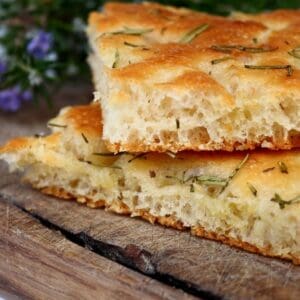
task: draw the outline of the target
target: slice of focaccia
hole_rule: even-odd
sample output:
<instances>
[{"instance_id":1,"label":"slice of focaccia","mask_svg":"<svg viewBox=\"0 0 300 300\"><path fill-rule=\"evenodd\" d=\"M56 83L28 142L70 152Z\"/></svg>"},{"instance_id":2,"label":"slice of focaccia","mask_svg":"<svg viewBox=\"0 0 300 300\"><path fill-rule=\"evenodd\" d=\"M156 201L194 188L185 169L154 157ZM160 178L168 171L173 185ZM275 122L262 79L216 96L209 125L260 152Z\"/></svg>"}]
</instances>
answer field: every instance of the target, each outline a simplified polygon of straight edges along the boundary
<instances>
[{"instance_id":1,"label":"slice of focaccia","mask_svg":"<svg viewBox=\"0 0 300 300\"><path fill-rule=\"evenodd\" d=\"M257 15L235 14L229 17L214 16L185 9L177 9L152 3L130 4L108 3L102 12L95 12L90 15L88 33L93 52L89 60L93 73L96 92L95 99L100 101L103 114L104 127L103 138L112 152L126 151L133 152L195 150L245 150L260 147L275 149L289 149L300 146L300 10L281 10Z\"/></svg>"},{"instance_id":2,"label":"slice of focaccia","mask_svg":"<svg viewBox=\"0 0 300 300\"><path fill-rule=\"evenodd\" d=\"M18 138L9 142L0 149L0 157L8 162L11 170L18 169L24 170L26 180L34 187L45 193L62 198L74 199L91 207L105 207L109 210L134 216L139 216L153 223L155 222L178 229L190 229L193 234L213 239L257 253L289 259L298 264L300 263L300 188L299 184L300 150L284 151L265 151L229 153L225 152L185 152L175 155L171 153L153 153L131 154L125 152L115 155L107 151L101 138L101 114L98 104L83 106L64 108L59 116L49 122L53 132L49 137L38 137Z\"/></svg>"}]
</instances>

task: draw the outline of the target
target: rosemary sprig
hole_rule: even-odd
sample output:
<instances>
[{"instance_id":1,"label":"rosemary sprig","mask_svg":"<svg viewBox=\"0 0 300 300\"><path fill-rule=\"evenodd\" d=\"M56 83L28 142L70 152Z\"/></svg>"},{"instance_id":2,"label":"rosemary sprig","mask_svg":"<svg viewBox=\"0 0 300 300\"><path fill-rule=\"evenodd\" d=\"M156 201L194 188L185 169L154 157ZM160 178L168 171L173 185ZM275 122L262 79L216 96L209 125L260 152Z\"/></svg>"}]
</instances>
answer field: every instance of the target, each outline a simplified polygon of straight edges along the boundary
<instances>
[{"instance_id":1,"label":"rosemary sprig","mask_svg":"<svg viewBox=\"0 0 300 300\"><path fill-rule=\"evenodd\" d=\"M226 184L227 180L216 176L201 175L203 176L195 176L194 179L197 183L208 186L219 186L224 187Z\"/></svg>"},{"instance_id":2,"label":"rosemary sprig","mask_svg":"<svg viewBox=\"0 0 300 300\"><path fill-rule=\"evenodd\" d=\"M240 163L236 166L231 175L227 178L221 178L217 176L205 175L195 176L191 176L187 178L185 178L186 171L184 171L181 178L174 176L167 175L166 178L170 179L174 179L178 181L182 184L185 184L192 180L192 184L195 183L202 185L209 186L216 186L221 187L220 194L224 191L229 184L230 182L235 176L238 172L243 166L249 158L249 154L247 154Z\"/></svg>"},{"instance_id":3,"label":"rosemary sprig","mask_svg":"<svg viewBox=\"0 0 300 300\"><path fill-rule=\"evenodd\" d=\"M95 152L91 154L98 156L110 157L119 156L125 154L129 154L126 152L113 153L111 152Z\"/></svg>"},{"instance_id":4,"label":"rosemary sprig","mask_svg":"<svg viewBox=\"0 0 300 300\"><path fill-rule=\"evenodd\" d=\"M300 47L296 47L298 48L295 48L288 52L288 54L298 59L300 59Z\"/></svg>"},{"instance_id":5,"label":"rosemary sprig","mask_svg":"<svg viewBox=\"0 0 300 300\"><path fill-rule=\"evenodd\" d=\"M192 183L196 183L201 185L212 186L224 186L226 183L226 179L221 178L216 176L205 175L197 176L191 176L187 178L185 178L185 174L186 172L187 171L183 172L182 177L181 179L175 176L168 176L167 174L166 178L171 179L175 179L181 183L182 184L189 183L187 182L192 181Z\"/></svg>"},{"instance_id":6,"label":"rosemary sprig","mask_svg":"<svg viewBox=\"0 0 300 300\"><path fill-rule=\"evenodd\" d=\"M196 37L209 28L209 25L207 24L203 24L199 26L198 26L185 34L179 41L179 43L189 43L193 41Z\"/></svg>"},{"instance_id":7,"label":"rosemary sprig","mask_svg":"<svg viewBox=\"0 0 300 300\"><path fill-rule=\"evenodd\" d=\"M123 169L119 166L100 166L100 167L105 168L116 169L121 170Z\"/></svg>"},{"instance_id":8,"label":"rosemary sprig","mask_svg":"<svg viewBox=\"0 0 300 300\"><path fill-rule=\"evenodd\" d=\"M184 179L181 179L175 176L168 175L164 176L168 179L174 179L178 181L183 184L184 183L185 183Z\"/></svg>"},{"instance_id":9,"label":"rosemary sprig","mask_svg":"<svg viewBox=\"0 0 300 300\"><path fill-rule=\"evenodd\" d=\"M281 161L279 161L278 164L281 174L282 173L288 174L288 169L285 163Z\"/></svg>"},{"instance_id":10,"label":"rosemary sprig","mask_svg":"<svg viewBox=\"0 0 300 300\"><path fill-rule=\"evenodd\" d=\"M293 72L292 66L290 65L244 65L245 68L250 69L266 70L279 69L286 69L287 71L287 76L291 76Z\"/></svg>"},{"instance_id":11,"label":"rosemary sprig","mask_svg":"<svg viewBox=\"0 0 300 300\"><path fill-rule=\"evenodd\" d=\"M122 170L122 168L118 166L106 166L94 164L90 161L89 160L79 159L80 162L87 163L87 164L92 165L96 167L107 168L113 169L117 169Z\"/></svg>"},{"instance_id":12,"label":"rosemary sprig","mask_svg":"<svg viewBox=\"0 0 300 300\"><path fill-rule=\"evenodd\" d=\"M63 125L54 123L48 123L47 126L51 127L66 128L67 128L67 125Z\"/></svg>"},{"instance_id":13,"label":"rosemary sprig","mask_svg":"<svg viewBox=\"0 0 300 300\"><path fill-rule=\"evenodd\" d=\"M146 157L147 153L141 153L134 156L134 157L128 160L128 163L130 163L135 160L139 158L145 158L146 160Z\"/></svg>"},{"instance_id":14,"label":"rosemary sprig","mask_svg":"<svg viewBox=\"0 0 300 300\"><path fill-rule=\"evenodd\" d=\"M275 202L279 204L280 209L284 209L286 205L290 205L291 204L300 202L300 195L297 196L289 200L283 200L279 194L275 193L275 194L271 200L273 202Z\"/></svg>"},{"instance_id":15,"label":"rosemary sprig","mask_svg":"<svg viewBox=\"0 0 300 300\"><path fill-rule=\"evenodd\" d=\"M84 134L85 133L81 133L82 137L86 144L87 143L88 145L89 142L87 138Z\"/></svg>"},{"instance_id":16,"label":"rosemary sprig","mask_svg":"<svg viewBox=\"0 0 300 300\"><path fill-rule=\"evenodd\" d=\"M228 60L233 59L232 57L228 56L225 57L217 59L211 60L211 64L214 65Z\"/></svg>"},{"instance_id":17,"label":"rosemary sprig","mask_svg":"<svg viewBox=\"0 0 300 300\"><path fill-rule=\"evenodd\" d=\"M142 47L139 45L133 44L126 41L125 40L123 44L127 46L134 47L132 48Z\"/></svg>"},{"instance_id":18,"label":"rosemary sprig","mask_svg":"<svg viewBox=\"0 0 300 300\"><path fill-rule=\"evenodd\" d=\"M243 159L235 168L232 173L227 179L225 184L222 188L220 192L220 194L227 188L230 182L236 175L239 171L244 165L247 161L249 157L249 154L247 154Z\"/></svg>"},{"instance_id":19,"label":"rosemary sprig","mask_svg":"<svg viewBox=\"0 0 300 300\"><path fill-rule=\"evenodd\" d=\"M147 153L142 153L135 155L132 154L127 152L111 153L113 152L94 152L93 155L107 157L114 157L124 155L133 155L133 157L127 161L130 163L136 159L141 158L147 155Z\"/></svg>"},{"instance_id":20,"label":"rosemary sprig","mask_svg":"<svg viewBox=\"0 0 300 300\"><path fill-rule=\"evenodd\" d=\"M153 31L153 29L152 28L144 29L134 28L130 28L125 26L124 25L123 30L112 32L111 33L111 34L116 35L120 34L133 35L142 35Z\"/></svg>"},{"instance_id":21,"label":"rosemary sprig","mask_svg":"<svg viewBox=\"0 0 300 300\"><path fill-rule=\"evenodd\" d=\"M193 193L195 192L195 189L193 184L191 184L190 187L190 192Z\"/></svg>"},{"instance_id":22,"label":"rosemary sprig","mask_svg":"<svg viewBox=\"0 0 300 300\"><path fill-rule=\"evenodd\" d=\"M117 68L119 64L120 60L120 55L118 49L117 49L115 53L115 59L113 63L112 68Z\"/></svg>"},{"instance_id":23,"label":"rosemary sprig","mask_svg":"<svg viewBox=\"0 0 300 300\"><path fill-rule=\"evenodd\" d=\"M150 49L143 45L139 45L127 42L128 41L124 41L124 45L127 46L135 48L142 48L142 50L150 50Z\"/></svg>"},{"instance_id":24,"label":"rosemary sprig","mask_svg":"<svg viewBox=\"0 0 300 300\"><path fill-rule=\"evenodd\" d=\"M270 167L265 169L262 171L262 172L266 173L274 170L276 168L274 167Z\"/></svg>"},{"instance_id":25,"label":"rosemary sprig","mask_svg":"<svg viewBox=\"0 0 300 300\"><path fill-rule=\"evenodd\" d=\"M252 184L248 182L247 184L252 194L256 197L257 195L257 190Z\"/></svg>"},{"instance_id":26,"label":"rosemary sprig","mask_svg":"<svg viewBox=\"0 0 300 300\"><path fill-rule=\"evenodd\" d=\"M213 50L225 53L231 53L233 49L234 50L243 51L241 52L257 53L270 52L274 51L278 49L278 47L272 47L274 48L268 47L249 47L241 45L215 45L211 46L211 50L212 48Z\"/></svg>"}]
</instances>

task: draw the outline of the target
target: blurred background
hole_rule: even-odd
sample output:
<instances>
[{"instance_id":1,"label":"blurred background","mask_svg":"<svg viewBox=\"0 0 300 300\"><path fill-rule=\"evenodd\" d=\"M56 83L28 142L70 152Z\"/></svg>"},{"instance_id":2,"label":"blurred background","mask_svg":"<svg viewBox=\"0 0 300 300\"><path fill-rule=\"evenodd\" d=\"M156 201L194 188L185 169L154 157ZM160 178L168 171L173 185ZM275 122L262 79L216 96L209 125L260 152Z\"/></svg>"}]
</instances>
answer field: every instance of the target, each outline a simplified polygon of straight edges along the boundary
<instances>
[{"instance_id":1,"label":"blurred background","mask_svg":"<svg viewBox=\"0 0 300 300\"><path fill-rule=\"evenodd\" d=\"M100 10L106 1L94 0L0 0L0 111L12 113L18 111L23 107L39 104L34 107L38 109L46 105L49 109L53 104L53 96L59 95L61 87L71 82L73 86L78 84L89 87L91 77L86 63L87 43L85 36L85 23L89 12L93 10ZM163 0L154 2L177 6L181 6L216 14L227 15L234 10L252 13L280 8L300 8L300 0L225 0L221 1L211 0L170 0ZM61 99L68 96L60 95ZM125 1L129 2L142 2L140 1ZM88 96L86 100L91 100Z\"/></svg>"}]
</instances>

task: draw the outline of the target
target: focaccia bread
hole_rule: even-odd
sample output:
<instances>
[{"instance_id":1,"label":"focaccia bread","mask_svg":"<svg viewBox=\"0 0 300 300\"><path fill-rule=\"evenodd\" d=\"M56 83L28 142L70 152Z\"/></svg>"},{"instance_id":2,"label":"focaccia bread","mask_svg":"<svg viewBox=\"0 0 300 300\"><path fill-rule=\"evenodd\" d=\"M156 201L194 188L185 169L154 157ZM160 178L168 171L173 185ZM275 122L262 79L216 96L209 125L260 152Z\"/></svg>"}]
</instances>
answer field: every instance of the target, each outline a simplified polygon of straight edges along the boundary
<instances>
[{"instance_id":1,"label":"focaccia bread","mask_svg":"<svg viewBox=\"0 0 300 300\"><path fill-rule=\"evenodd\" d=\"M0 157L8 162L11 170L18 169L25 171L25 179L34 187L45 193L61 198L74 199L91 207L105 207L112 212L128 214L133 217L139 216L153 223L155 222L178 229L190 229L193 234L223 242L250 251L269 256L275 256L291 260L300 265L300 188L299 184L300 150L282 151L263 151L230 153L226 152L185 152L175 155L171 153L147 153L137 154L121 153L114 155L107 151L101 138L101 115L99 106L95 104L64 109L57 118L48 122L54 132L48 137L38 137L18 138L9 142L0 149Z\"/></svg>"},{"instance_id":2,"label":"focaccia bread","mask_svg":"<svg viewBox=\"0 0 300 300\"><path fill-rule=\"evenodd\" d=\"M235 14L229 17L214 16L198 12L150 3L133 4L108 3L101 12L92 12L89 18L88 34L92 50L89 61L93 72L95 87L95 99L100 102L103 113L103 138L110 150L114 152L125 151L134 152L196 150L223 150L228 151L253 149L259 147L274 149L290 149L300 145L300 10L280 10L257 15Z\"/></svg>"}]
</instances>

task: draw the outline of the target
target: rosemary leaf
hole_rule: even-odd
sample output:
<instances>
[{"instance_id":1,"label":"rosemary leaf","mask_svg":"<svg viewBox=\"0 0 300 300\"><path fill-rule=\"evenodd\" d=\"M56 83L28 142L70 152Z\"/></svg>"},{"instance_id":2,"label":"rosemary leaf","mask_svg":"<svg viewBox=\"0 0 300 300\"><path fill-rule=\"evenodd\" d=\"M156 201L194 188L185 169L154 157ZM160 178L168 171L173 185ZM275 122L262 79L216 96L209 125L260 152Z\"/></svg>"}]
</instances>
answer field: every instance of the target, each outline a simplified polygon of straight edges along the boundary
<instances>
[{"instance_id":1,"label":"rosemary leaf","mask_svg":"<svg viewBox=\"0 0 300 300\"><path fill-rule=\"evenodd\" d=\"M183 180L178 178L179 177L168 175L164 176L168 179L174 179L180 182L180 183L184 183L184 181Z\"/></svg>"},{"instance_id":2,"label":"rosemary leaf","mask_svg":"<svg viewBox=\"0 0 300 300\"><path fill-rule=\"evenodd\" d=\"M243 159L235 168L232 173L227 179L225 184L222 188L220 192L220 194L227 188L230 182L236 175L239 171L244 165L247 161L249 157L249 154L247 154Z\"/></svg>"},{"instance_id":3,"label":"rosemary leaf","mask_svg":"<svg viewBox=\"0 0 300 300\"><path fill-rule=\"evenodd\" d=\"M193 184L191 184L190 187L190 192L193 193L195 192L195 189Z\"/></svg>"},{"instance_id":4,"label":"rosemary leaf","mask_svg":"<svg viewBox=\"0 0 300 300\"><path fill-rule=\"evenodd\" d=\"M100 167L105 168L116 169L121 170L123 169L119 166L100 166Z\"/></svg>"},{"instance_id":5,"label":"rosemary leaf","mask_svg":"<svg viewBox=\"0 0 300 300\"><path fill-rule=\"evenodd\" d=\"M135 160L141 158L145 158L146 160L146 157L147 153L141 153L134 156L134 157L128 160L128 163L130 163Z\"/></svg>"},{"instance_id":6,"label":"rosemary leaf","mask_svg":"<svg viewBox=\"0 0 300 300\"><path fill-rule=\"evenodd\" d=\"M212 49L217 51L227 53L231 53L232 50L236 50L244 52L255 53L259 53L275 51L279 47L250 47L239 45L214 45L210 47L212 48Z\"/></svg>"},{"instance_id":7,"label":"rosemary leaf","mask_svg":"<svg viewBox=\"0 0 300 300\"><path fill-rule=\"evenodd\" d=\"M262 171L262 172L266 173L274 170L276 168L274 167L269 167L271 168L267 168Z\"/></svg>"},{"instance_id":8,"label":"rosemary leaf","mask_svg":"<svg viewBox=\"0 0 300 300\"><path fill-rule=\"evenodd\" d=\"M118 166L108 166L94 165L91 161L87 160L79 159L80 162L87 163L87 164L92 165L96 167L104 168L117 169L122 170L122 168Z\"/></svg>"},{"instance_id":9,"label":"rosemary leaf","mask_svg":"<svg viewBox=\"0 0 300 300\"><path fill-rule=\"evenodd\" d=\"M126 41L125 40L124 45L135 48L142 48L142 50L148 50L150 49L145 46L143 45L138 45L130 43Z\"/></svg>"},{"instance_id":10,"label":"rosemary leaf","mask_svg":"<svg viewBox=\"0 0 300 300\"><path fill-rule=\"evenodd\" d=\"M123 169L119 166L105 166L101 165L103 166L99 165L94 165L97 167L103 168L114 169L121 170ZM87 161L86 160L87 163L92 164L91 162Z\"/></svg>"},{"instance_id":11,"label":"rosemary leaf","mask_svg":"<svg viewBox=\"0 0 300 300\"><path fill-rule=\"evenodd\" d=\"M92 165L92 162L88 160L80 159L81 158L77 159L81 162L86 163Z\"/></svg>"},{"instance_id":12,"label":"rosemary leaf","mask_svg":"<svg viewBox=\"0 0 300 300\"><path fill-rule=\"evenodd\" d=\"M218 45L212 45L211 48L212 49L216 51L222 52L225 53L229 53L233 52L230 50L233 48L229 48L229 50L227 47Z\"/></svg>"},{"instance_id":13,"label":"rosemary leaf","mask_svg":"<svg viewBox=\"0 0 300 300\"><path fill-rule=\"evenodd\" d=\"M89 142L87 138L84 134L85 133L81 133L83 139L86 143L90 143Z\"/></svg>"},{"instance_id":14,"label":"rosemary leaf","mask_svg":"<svg viewBox=\"0 0 300 300\"><path fill-rule=\"evenodd\" d=\"M228 56L226 57L225 57L217 59L211 60L211 64L214 65L228 60L233 59L232 57Z\"/></svg>"},{"instance_id":15,"label":"rosemary leaf","mask_svg":"<svg viewBox=\"0 0 300 300\"><path fill-rule=\"evenodd\" d=\"M128 154L124 152L115 153L117 154L110 152L96 152L91 154L98 156L111 157L118 156L124 154Z\"/></svg>"},{"instance_id":16,"label":"rosemary leaf","mask_svg":"<svg viewBox=\"0 0 300 300\"><path fill-rule=\"evenodd\" d=\"M273 197L272 199L271 197L271 201L274 202L278 203L280 208L280 209L284 209L286 205L290 205L291 204L300 202L300 195L297 196L289 200L283 200L279 194L275 193Z\"/></svg>"},{"instance_id":17,"label":"rosemary leaf","mask_svg":"<svg viewBox=\"0 0 300 300\"><path fill-rule=\"evenodd\" d=\"M207 24L203 24L199 26L198 26L185 34L179 41L179 43L189 43L193 41L196 37L209 28L209 25Z\"/></svg>"},{"instance_id":18,"label":"rosemary leaf","mask_svg":"<svg viewBox=\"0 0 300 300\"><path fill-rule=\"evenodd\" d=\"M118 49L117 49L115 53L115 59L113 63L112 68L117 68L119 64L120 60L120 55Z\"/></svg>"},{"instance_id":19,"label":"rosemary leaf","mask_svg":"<svg viewBox=\"0 0 300 300\"><path fill-rule=\"evenodd\" d=\"M124 26L123 30L118 31L110 33L114 35L120 34L135 35L142 35L153 31L153 29L144 29L132 28L126 27Z\"/></svg>"},{"instance_id":20,"label":"rosemary leaf","mask_svg":"<svg viewBox=\"0 0 300 300\"><path fill-rule=\"evenodd\" d=\"M285 163L281 161L279 161L278 164L281 174L282 173L288 174L288 169Z\"/></svg>"},{"instance_id":21,"label":"rosemary leaf","mask_svg":"<svg viewBox=\"0 0 300 300\"><path fill-rule=\"evenodd\" d=\"M295 48L292 50L288 52L288 54L298 59L300 59L300 47L296 47L298 48Z\"/></svg>"},{"instance_id":22,"label":"rosemary leaf","mask_svg":"<svg viewBox=\"0 0 300 300\"><path fill-rule=\"evenodd\" d=\"M227 180L216 176L201 175L203 176L195 176L194 178L196 182L203 185L212 186L219 186L224 187L226 184Z\"/></svg>"},{"instance_id":23,"label":"rosemary leaf","mask_svg":"<svg viewBox=\"0 0 300 300\"><path fill-rule=\"evenodd\" d=\"M245 68L252 69L266 70L279 69L286 69L287 71L287 76L291 76L293 72L292 66L290 65L244 65Z\"/></svg>"},{"instance_id":24,"label":"rosemary leaf","mask_svg":"<svg viewBox=\"0 0 300 300\"><path fill-rule=\"evenodd\" d=\"M180 120L178 119L176 119L176 128L179 129L180 127Z\"/></svg>"},{"instance_id":25,"label":"rosemary leaf","mask_svg":"<svg viewBox=\"0 0 300 300\"><path fill-rule=\"evenodd\" d=\"M129 46L134 48L141 47L140 45L133 44L126 41L124 41L124 45Z\"/></svg>"},{"instance_id":26,"label":"rosemary leaf","mask_svg":"<svg viewBox=\"0 0 300 300\"><path fill-rule=\"evenodd\" d=\"M47 125L50 127L67 128L67 125L63 125L54 123L48 123Z\"/></svg>"},{"instance_id":27,"label":"rosemary leaf","mask_svg":"<svg viewBox=\"0 0 300 300\"><path fill-rule=\"evenodd\" d=\"M257 190L252 184L248 183L247 184L252 194L256 197L257 195Z\"/></svg>"}]
</instances>

